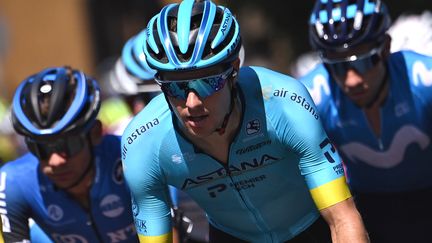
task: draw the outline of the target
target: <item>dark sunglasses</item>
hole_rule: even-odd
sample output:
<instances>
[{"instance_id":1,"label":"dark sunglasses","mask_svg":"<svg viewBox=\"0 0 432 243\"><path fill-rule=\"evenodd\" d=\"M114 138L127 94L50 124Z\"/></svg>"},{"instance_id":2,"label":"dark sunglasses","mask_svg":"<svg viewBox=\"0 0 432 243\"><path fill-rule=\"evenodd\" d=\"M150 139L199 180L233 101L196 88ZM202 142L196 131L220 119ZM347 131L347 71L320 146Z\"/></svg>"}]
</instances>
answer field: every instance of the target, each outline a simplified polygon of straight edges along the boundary
<instances>
[{"instance_id":1,"label":"dark sunglasses","mask_svg":"<svg viewBox=\"0 0 432 243\"><path fill-rule=\"evenodd\" d=\"M62 139L58 139L54 141L37 141L30 138L26 138L25 141L28 148L31 153L41 160L48 160L52 153L57 153L63 155L67 157L71 157L75 155L79 152L84 148L87 141L87 137L84 133L84 135L72 136Z\"/></svg>"},{"instance_id":2,"label":"dark sunglasses","mask_svg":"<svg viewBox=\"0 0 432 243\"><path fill-rule=\"evenodd\" d=\"M353 55L345 58L337 59L332 59L321 56L322 61L329 71L338 76L345 76L347 71L350 69L354 69L358 73L362 75L364 74L381 61L381 55L382 47L378 47L373 49L369 52L365 54L357 55Z\"/></svg>"},{"instance_id":3,"label":"dark sunglasses","mask_svg":"<svg viewBox=\"0 0 432 243\"><path fill-rule=\"evenodd\" d=\"M168 96L181 99L186 100L189 92L194 91L200 98L205 98L209 96L222 89L227 81L230 77L234 77L236 72L233 68L231 68L221 74L203 78L190 80L171 81L161 80L155 77L156 82L160 85L163 92Z\"/></svg>"}]
</instances>

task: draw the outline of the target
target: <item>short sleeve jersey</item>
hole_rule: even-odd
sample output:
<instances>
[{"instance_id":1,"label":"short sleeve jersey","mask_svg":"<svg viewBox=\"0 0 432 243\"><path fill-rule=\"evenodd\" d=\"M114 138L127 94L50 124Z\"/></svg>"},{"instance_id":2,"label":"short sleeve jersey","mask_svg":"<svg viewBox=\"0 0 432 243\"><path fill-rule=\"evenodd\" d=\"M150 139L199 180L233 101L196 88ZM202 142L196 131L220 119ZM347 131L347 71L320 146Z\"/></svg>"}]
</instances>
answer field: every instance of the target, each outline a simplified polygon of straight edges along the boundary
<instances>
[{"instance_id":1,"label":"short sleeve jersey","mask_svg":"<svg viewBox=\"0 0 432 243\"><path fill-rule=\"evenodd\" d=\"M122 156L126 179L132 191L135 222L140 239L144 242L166 238L170 231L169 197L165 185L171 185L189 194L206 212L210 223L217 228L246 241L261 242L279 242L291 239L311 225L319 215L317 208L325 208L350 197L350 193L345 183L343 168L337 152L328 139L321 125L320 118L306 88L298 81L288 76L261 67L245 67L240 70L237 86L242 105L241 123L231 144L227 163L223 163L203 152L189 141L180 131L177 118L171 113L163 94L155 98L131 122L122 137Z\"/></svg>"},{"instance_id":2,"label":"short sleeve jersey","mask_svg":"<svg viewBox=\"0 0 432 243\"><path fill-rule=\"evenodd\" d=\"M300 79L307 87L318 108L324 127L340 153L346 166L347 178L352 189L364 193L389 192L401 192L421 190L432 187L432 177L430 176L432 151L431 137L432 133L432 58L409 51L392 53L387 62L387 77L389 84L389 94L380 108L381 124L381 135L377 136L371 128L362 109L356 106L341 90L328 73L323 65L319 65L311 72Z\"/></svg>"},{"instance_id":3,"label":"short sleeve jersey","mask_svg":"<svg viewBox=\"0 0 432 243\"><path fill-rule=\"evenodd\" d=\"M28 219L32 218L45 233L55 242L78 242L82 243L99 242L138 242L132 216L130 194L123 177L120 155L120 138L113 136L105 136L101 144L93 149L94 156L95 176L90 192L90 209L86 210L64 191L56 189L53 183L40 171L38 159L29 153L15 160L5 164L1 169L0 176L0 192L2 196L0 200L0 212L3 224L3 235L6 242L20 242L30 237L29 232Z\"/></svg>"}]
</instances>

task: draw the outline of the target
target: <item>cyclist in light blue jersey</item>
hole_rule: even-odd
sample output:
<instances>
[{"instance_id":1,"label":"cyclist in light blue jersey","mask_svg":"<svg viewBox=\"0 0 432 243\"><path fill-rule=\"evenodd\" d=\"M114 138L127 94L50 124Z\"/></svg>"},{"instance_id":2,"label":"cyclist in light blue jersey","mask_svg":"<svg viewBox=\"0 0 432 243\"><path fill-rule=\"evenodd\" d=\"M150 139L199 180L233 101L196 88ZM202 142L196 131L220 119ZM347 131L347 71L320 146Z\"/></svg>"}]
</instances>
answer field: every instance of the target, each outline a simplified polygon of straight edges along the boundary
<instances>
[{"instance_id":1,"label":"cyclist in light blue jersey","mask_svg":"<svg viewBox=\"0 0 432 243\"><path fill-rule=\"evenodd\" d=\"M3 224L2 232L6 242L25 242L30 241L29 218L33 219L44 233L54 242L77 242L82 243L105 242L139 242L134 225L130 200L130 193L123 178L120 154L120 138L115 136L102 136L102 129L100 121L96 119L100 105L100 92L97 82L82 72L68 67L56 67L45 69L25 79L18 87L15 93L12 106L12 121L16 132L24 136L28 148L30 152L17 159L6 164L0 169L0 212ZM41 239L41 231L34 230L34 239Z\"/></svg>"},{"instance_id":2,"label":"cyclist in light blue jersey","mask_svg":"<svg viewBox=\"0 0 432 243\"><path fill-rule=\"evenodd\" d=\"M170 242L172 238L167 185L171 185L185 192L195 200L206 212L210 225L209 234L210 242L341 242L368 242L367 235L346 183L340 158L323 129L316 109L305 87L294 78L260 67L244 67L239 69L239 52L241 45L239 26L229 9L209 1L184 0L179 4L169 4L150 20L147 29L147 41L143 47L147 62L156 72L155 79L164 92L152 100L129 124L122 137L122 157L126 180L132 192L135 225L141 242Z\"/></svg>"},{"instance_id":3,"label":"cyclist in light blue jersey","mask_svg":"<svg viewBox=\"0 0 432 243\"><path fill-rule=\"evenodd\" d=\"M301 79L307 86L316 104L326 131L336 146L346 166L347 177L358 208L363 217L372 242L432 242L432 235L429 231L432 227L432 177L430 176L432 151L431 137L432 133L432 58L409 51L390 53L391 38L386 33L391 23L388 11L384 3L379 0L317 0L310 19L310 38L313 48L319 52L323 63Z\"/></svg>"}]
</instances>

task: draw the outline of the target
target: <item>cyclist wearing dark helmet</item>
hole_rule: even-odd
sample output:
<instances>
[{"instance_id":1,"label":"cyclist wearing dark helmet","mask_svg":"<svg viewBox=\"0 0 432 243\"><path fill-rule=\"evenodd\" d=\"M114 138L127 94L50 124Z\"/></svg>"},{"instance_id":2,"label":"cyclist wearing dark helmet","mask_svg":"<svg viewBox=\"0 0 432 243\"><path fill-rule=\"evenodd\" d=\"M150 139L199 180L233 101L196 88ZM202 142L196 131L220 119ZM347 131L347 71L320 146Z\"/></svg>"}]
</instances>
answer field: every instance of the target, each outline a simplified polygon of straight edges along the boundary
<instances>
[{"instance_id":1,"label":"cyclist wearing dark helmet","mask_svg":"<svg viewBox=\"0 0 432 243\"><path fill-rule=\"evenodd\" d=\"M229 9L209 1L184 0L179 4L169 4L150 20L147 29L147 40L142 47L148 64L156 72L155 78L164 93L152 100L129 124L122 137L122 158L125 170L125 177L133 195L133 209L137 231L141 242L171 242L171 229L167 185L171 185L189 194L206 212L210 225L209 234L210 242L329 242L367 242L367 236L346 184L341 161L321 126L319 116L315 114L315 108L306 88L293 78L261 67L240 67L239 52L241 48L240 27Z\"/></svg>"},{"instance_id":2,"label":"cyclist wearing dark helmet","mask_svg":"<svg viewBox=\"0 0 432 243\"><path fill-rule=\"evenodd\" d=\"M432 134L432 86L432 58L410 51L403 51L390 54L391 37L386 33L391 24L390 16L384 2L379 0L317 0L312 12L309 25L311 45L321 56L322 64L301 79L307 86L316 104L327 132L339 151L346 166L347 177L358 208L363 217L372 242L432 242L430 231L432 224L432 178L429 173L432 168L430 161L432 154L432 146L430 141Z\"/></svg>"},{"instance_id":3,"label":"cyclist wearing dark helmet","mask_svg":"<svg viewBox=\"0 0 432 243\"><path fill-rule=\"evenodd\" d=\"M12 110L12 121L16 132L25 137L25 141L30 152L2 167L0 172L1 182L1 213L3 224L2 232L6 242L24 242L29 240L28 218L32 218L51 240L57 242L136 242L137 238L133 222L129 191L123 179L120 155L120 141L118 137L112 136L102 137L102 130L100 121L96 119L100 106L100 92L97 82L82 72L68 67L57 67L45 69L25 79L17 88L13 99Z\"/></svg>"}]
</instances>

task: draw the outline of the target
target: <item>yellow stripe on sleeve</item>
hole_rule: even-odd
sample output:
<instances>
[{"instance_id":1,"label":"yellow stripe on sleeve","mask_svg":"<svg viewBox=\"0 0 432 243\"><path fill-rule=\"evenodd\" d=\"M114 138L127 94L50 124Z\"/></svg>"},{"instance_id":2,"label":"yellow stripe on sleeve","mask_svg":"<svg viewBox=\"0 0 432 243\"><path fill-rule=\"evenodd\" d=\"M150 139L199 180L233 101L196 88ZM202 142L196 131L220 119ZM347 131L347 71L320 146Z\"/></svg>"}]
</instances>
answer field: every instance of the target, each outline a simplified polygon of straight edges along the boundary
<instances>
[{"instance_id":1,"label":"yellow stripe on sleeve","mask_svg":"<svg viewBox=\"0 0 432 243\"><path fill-rule=\"evenodd\" d=\"M139 241L141 243L172 243L173 241L173 237L172 232L169 232L169 233L157 236L146 236L139 234L138 233Z\"/></svg>"},{"instance_id":2,"label":"yellow stripe on sleeve","mask_svg":"<svg viewBox=\"0 0 432 243\"><path fill-rule=\"evenodd\" d=\"M345 177L341 177L318 187L310 190L313 199L319 210L326 208L344 200L351 197L351 193L346 183Z\"/></svg>"}]
</instances>

